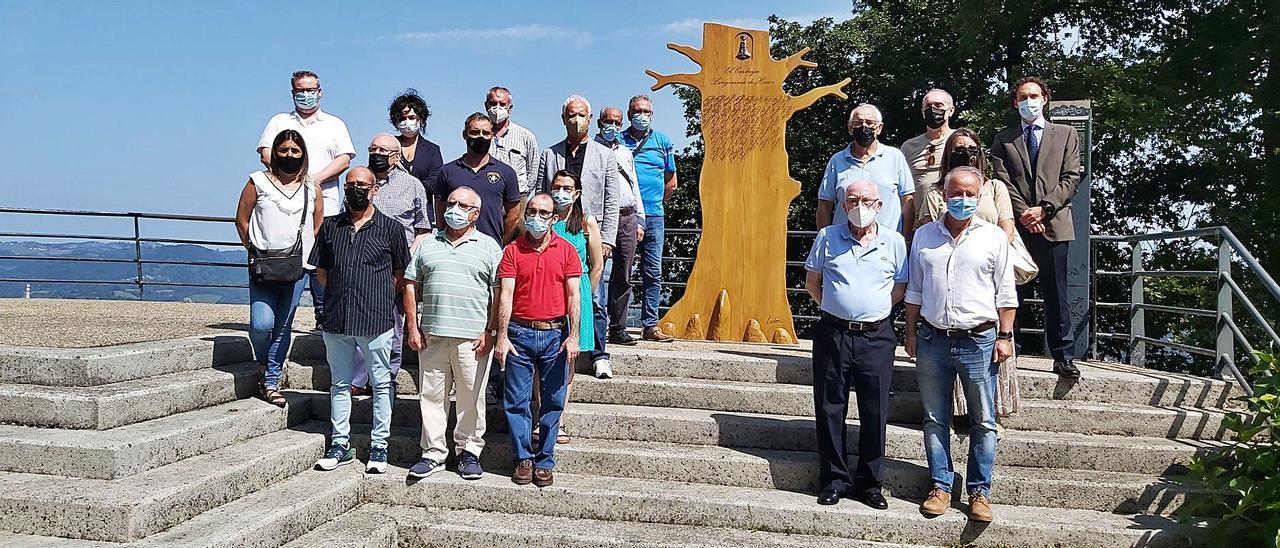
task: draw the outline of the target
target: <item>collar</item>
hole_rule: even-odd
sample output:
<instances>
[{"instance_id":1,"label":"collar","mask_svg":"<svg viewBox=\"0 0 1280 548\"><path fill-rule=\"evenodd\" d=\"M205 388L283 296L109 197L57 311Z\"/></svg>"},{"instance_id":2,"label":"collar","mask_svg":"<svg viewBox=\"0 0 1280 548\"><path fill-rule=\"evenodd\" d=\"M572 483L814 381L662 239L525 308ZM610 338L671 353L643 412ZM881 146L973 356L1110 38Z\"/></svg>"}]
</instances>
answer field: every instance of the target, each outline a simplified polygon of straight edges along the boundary
<instances>
[{"instance_id":1,"label":"collar","mask_svg":"<svg viewBox=\"0 0 1280 548\"><path fill-rule=\"evenodd\" d=\"M862 246L862 242L852 234L852 230L847 221L839 224L839 228L836 233L842 238L852 242L858 246ZM868 247L880 243L884 238L886 228L877 222L876 233L874 238Z\"/></svg>"},{"instance_id":2,"label":"collar","mask_svg":"<svg viewBox=\"0 0 1280 548\"><path fill-rule=\"evenodd\" d=\"M1032 126L1037 126L1042 131L1046 129L1047 125L1046 121L1043 116L1042 116L1029 123L1024 120L1020 120L1020 126L1023 133L1025 133L1027 127Z\"/></svg>"},{"instance_id":3,"label":"collar","mask_svg":"<svg viewBox=\"0 0 1280 548\"><path fill-rule=\"evenodd\" d=\"M344 208L343 212L338 217L338 224L341 225L354 226L354 221L348 211ZM377 222L381 214L370 201L370 207L374 208L374 213L366 224Z\"/></svg>"},{"instance_id":4,"label":"collar","mask_svg":"<svg viewBox=\"0 0 1280 548\"><path fill-rule=\"evenodd\" d=\"M305 125L322 121L327 120L327 114L321 109L317 109L316 113L309 120L304 120L295 108L288 113L299 123Z\"/></svg>"},{"instance_id":5,"label":"collar","mask_svg":"<svg viewBox=\"0 0 1280 548\"><path fill-rule=\"evenodd\" d=\"M877 140L875 143L875 148L871 153L867 160L868 161L880 157L885 153L886 147L885 145ZM853 156L851 149L852 144L845 146L842 150L845 158L852 162L860 162L862 161Z\"/></svg>"},{"instance_id":6,"label":"collar","mask_svg":"<svg viewBox=\"0 0 1280 548\"><path fill-rule=\"evenodd\" d=\"M484 164L473 170L470 165L465 162L465 154L454 161L453 163L458 166L473 172L478 172L494 164L494 160L492 155L488 155L488 161Z\"/></svg>"},{"instance_id":7,"label":"collar","mask_svg":"<svg viewBox=\"0 0 1280 548\"><path fill-rule=\"evenodd\" d=\"M478 241L479 239L477 235L480 232L472 225L471 230L461 238L460 242L469 242ZM449 245L453 245L449 240L447 236L447 229L443 230L435 230L434 232L436 240Z\"/></svg>"},{"instance_id":8,"label":"collar","mask_svg":"<svg viewBox=\"0 0 1280 548\"><path fill-rule=\"evenodd\" d=\"M546 237L548 239L546 248L540 251L529 242L529 238L523 235L516 240L516 245L520 248L526 251L539 253L548 250L555 245L559 237L555 232L549 228Z\"/></svg>"},{"instance_id":9,"label":"collar","mask_svg":"<svg viewBox=\"0 0 1280 548\"><path fill-rule=\"evenodd\" d=\"M606 140L599 134L597 134L594 139L597 142L611 149L616 148L619 144L617 140L611 142Z\"/></svg>"},{"instance_id":10,"label":"collar","mask_svg":"<svg viewBox=\"0 0 1280 548\"><path fill-rule=\"evenodd\" d=\"M944 214L930 224L935 225L937 230L941 235L949 240L952 239L949 229L945 226L945 220L949 214L944 211ZM985 224L991 224L974 215L966 228L961 234L962 237L971 232L978 227Z\"/></svg>"}]
</instances>

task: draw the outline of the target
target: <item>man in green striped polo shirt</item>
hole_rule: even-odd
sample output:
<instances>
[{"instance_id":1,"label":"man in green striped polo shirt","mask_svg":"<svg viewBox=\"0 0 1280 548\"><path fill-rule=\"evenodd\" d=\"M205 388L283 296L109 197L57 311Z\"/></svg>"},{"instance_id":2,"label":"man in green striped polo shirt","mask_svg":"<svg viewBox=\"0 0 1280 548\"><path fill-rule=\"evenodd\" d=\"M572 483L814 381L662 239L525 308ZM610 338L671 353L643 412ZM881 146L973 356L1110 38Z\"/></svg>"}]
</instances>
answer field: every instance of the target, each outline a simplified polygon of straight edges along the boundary
<instances>
[{"instance_id":1,"label":"man in green striped polo shirt","mask_svg":"<svg viewBox=\"0 0 1280 548\"><path fill-rule=\"evenodd\" d=\"M495 336L497 273L502 251L497 242L473 226L480 215L481 197L465 185L448 194L443 213L446 229L422 241L405 271L404 307L406 314L406 339L411 348L419 352L419 394L422 417L422 459L410 469L409 477L424 478L444 468L448 452L445 439L450 388L455 388L457 421L454 433L459 474L465 479L478 479L484 474L479 462L486 427L484 397L489 377L490 358ZM422 300L420 315L416 304L419 294Z\"/></svg>"}]
</instances>

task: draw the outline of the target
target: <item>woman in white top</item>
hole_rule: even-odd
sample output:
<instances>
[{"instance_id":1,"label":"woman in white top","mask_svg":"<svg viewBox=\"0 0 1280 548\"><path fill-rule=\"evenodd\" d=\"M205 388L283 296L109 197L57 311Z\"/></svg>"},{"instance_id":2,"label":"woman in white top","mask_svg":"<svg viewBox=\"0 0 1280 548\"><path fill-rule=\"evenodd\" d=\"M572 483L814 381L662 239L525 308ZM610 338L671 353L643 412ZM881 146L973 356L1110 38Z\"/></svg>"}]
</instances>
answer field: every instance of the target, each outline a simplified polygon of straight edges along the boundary
<instances>
[{"instance_id":1,"label":"woman in white top","mask_svg":"<svg viewBox=\"0 0 1280 548\"><path fill-rule=\"evenodd\" d=\"M278 133L273 142L269 170L252 172L241 194L236 217L236 227L245 249L274 250L291 248L302 235L302 258L308 258L317 232L323 220L323 197L318 185L306 175L308 162L305 143L301 134L291 128ZM250 337L255 356L260 366L259 388L261 397L272 404L283 407L287 401L279 391L284 362L291 339L291 327L306 277L291 284L272 286L257 285L250 279Z\"/></svg>"}]
</instances>

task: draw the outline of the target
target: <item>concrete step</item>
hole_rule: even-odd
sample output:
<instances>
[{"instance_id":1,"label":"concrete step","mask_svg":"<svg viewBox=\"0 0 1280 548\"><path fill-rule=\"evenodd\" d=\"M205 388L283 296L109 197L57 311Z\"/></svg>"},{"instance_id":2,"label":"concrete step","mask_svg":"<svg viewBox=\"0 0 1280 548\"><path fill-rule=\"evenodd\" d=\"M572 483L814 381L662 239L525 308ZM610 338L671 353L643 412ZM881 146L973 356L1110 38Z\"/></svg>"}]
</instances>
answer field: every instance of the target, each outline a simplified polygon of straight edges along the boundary
<instances>
[{"instance_id":1,"label":"concrete step","mask_svg":"<svg viewBox=\"0 0 1280 548\"><path fill-rule=\"evenodd\" d=\"M358 505L362 468L347 466L331 472L306 471L278 482L255 493L210 510L165 531L152 535L133 545L137 547L152 546L198 548L232 548L258 546L279 546L306 533Z\"/></svg>"},{"instance_id":2,"label":"concrete step","mask_svg":"<svg viewBox=\"0 0 1280 548\"><path fill-rule=\"evenodd\" d=\"M513 514L526 513L578 520L584 519L740 529L795 535L813 535L910 544L1023 547L1064 546L1185 546L1201 542L1202 531L1162 517L1121 515L1093 511L996 505L996 521L984 527L968 523L958 504L955 509L936 519L921 518L917 503L893 498L886 512L847 502L834 506L817 506L812 495L778 490L682 483L670 481L556 474L556 484L542 489L511 484L510 479L492 474L475 481L465 481L452 474L441 474L420 482L407 481L404 468L392 467L388 474L366 477L362 499L396 505L466 509Z\"/></svg>"},{"instance_id":3,"label":"concrete step","mask_svg":"<svg viewBox=\"0 0 1280 548\"><path fill-rule=\"evenodd\" d=\"M813 417L812 387L800 385L697 380L676 378L624 377L602 380L579 373L574 382L572 401L577 402L652 406ZM1075 401L1022 399L1019 413L1002 420L1008 428L1072 433L1203 439L1221 439L1229 433L1221 423L1225 413L1215 409L1169 408L1143 405L1109 404ZM889 417L891 422L912 423L921 421L922 407L917 392L895 392L890 399ZM857 417L855 398L850 394L850 417Z\"/></svg>"},{"instance_id":4,"label":"concrete step","mask_svg":"<svg viewBox=\"0 0 1280 548\"><path fill-rule=\"evenodd\" d=\"M253 396L257 393L257 363L241 362L233 365L225 365L89 387L54 387L23 384L0 384L0 423L57 428L103 430L131 424Z\"/></svg>"},{"instance_id":5,"label":"concrete step","mask_svg":"<svg viewBox=\"0 0 1280 548\"><path fill-rule=\"evenodd\" d=\"M580 403L573 403L563 417L563 423L574 437L796 451L816 451L815 425L811 417L724 412L709 410ZM1223 446L1224 442L1045 432L1006 428L998 441L997 465L1135 473L1152 475L1182 472L1183 464L1196 455ZM919 425L891 424L887 428L886 453L889 458L921 461L925 459L922 432ZM952 433L953 458L963 460L968 437ZM859 423L850 420L846 447L851 455L856 454ZM416 401L410 401L415 407L401 412L399 405L393 413L416 412Z\"/></svg>"},{"instance_id":6,"label":"concrete step","mask_svg":"<svg viewBox=\"0 0 1280 548\"><path fill-rule=\"evenodd\" d=\"M331 384L330 373L327 362L320 360L310 360L301 362L286 361L286 379L285 383L288 388L296 390L307 390L328 392ZM417 369L403 368L396 375L397 393L405 395L418 394Z\"/></svg>"},{"instance_id":7,"label":"concrete step","mask_svg":"<svg viewBox=\"0 0 1280 548\"><path fill-rule=\"evenodd\" d=\"M126 542L143 538L258 490L310 467L323 451L327 425L309 422L292 430L284 430L243 441L206 454L193 457L127 477L111 480L72 478L11 472L0 473L0 530L33 535L61 536L91 540Z\"/></svg>"},{"instance_id":8,"label":"concrete step","mask_svg":"<svg viewBox=\"0 0 1280 548\"><path fill-rule=\"evenodd\" d=\"M1170 406L1226 408L1240 405L1231 398L1239 394L1232 390L1233 384L1219 380L1157 371L1121 364L1097 362L1076 362L1082 371L1081 379L1061 379L1052 372L1052 360L1025 356L1018 359L1020 393L1023 399L1054 399ZM618 376L667 377L759 383L780 383L813 386L811 352L783 347L768 346L754 350L709 348L699 351L666 350L643 347L611 346L610 350L614 371ZM900 348L895 362L893 387L896 391L918 392L914 363Z\"/></svg>"},{"instance_id":9,"label":"concrete step","mask_svg":"<svg viewBox=\"0 0 1280 548\"><path fill-rule=\"evenodd\" d=\"M327 522L284 545L287 548L310 548L322 546L326 548L396 548L404 545L399 542L398 529L398 522L402 519L408 524L419 522L418 517L407 512L401 513L400 508L376 503L365 503ZM445 539L435 537L429 542L420 542L418 546L444 546ZM430 510L411 508L406 510L418 510L432 514ZM483 543L464 547L483 546Z\"/></svg>"},{"instance_id":10,"label":"concrete step","mask_svg":"<svg viewBox=\"0 0 1280 548\"><path fill-rule=\"evenodd\" d=\"M258 399L239 400L102 431L91 431L0 425L0 471L32 473L103 479L121 478L219 449L243 440L264 435L311 419L310 397L302 394L285 394L290 402L286 408L279 408Z\"/></svg>"},{"instance_id":11,"label":"concrete step","mask_svg":"<svg viewBox=\"0 0 1280 548\"><path fill-rule=\"evenodd\" d=\"M31 384L47 386L95 386L184 371L188 371L252 360L252 350L248 340L242 336L225 335L196 337L128 344L101 348L43 348L0 346L0 383Z\"/></svg>"}]
</instances>

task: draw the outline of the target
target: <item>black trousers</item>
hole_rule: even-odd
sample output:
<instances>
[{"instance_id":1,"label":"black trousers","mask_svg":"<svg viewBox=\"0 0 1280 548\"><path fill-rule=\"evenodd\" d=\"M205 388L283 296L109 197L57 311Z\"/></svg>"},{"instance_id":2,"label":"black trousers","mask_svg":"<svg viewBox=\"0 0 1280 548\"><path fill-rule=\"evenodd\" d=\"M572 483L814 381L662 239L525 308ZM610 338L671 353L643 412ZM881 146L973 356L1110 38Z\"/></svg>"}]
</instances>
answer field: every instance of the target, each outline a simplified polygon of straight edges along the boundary
<instances>
[{"instance_id":1,"label":"black trousers","mask_svg":"<svg viewBox=\"0 0 1280 548\"><path fill-rule=\"evenodd\" d=\"M637 217L633 212L625 215L619 215L616 245L612 253L612 265L608 285L608 336L614 336L625 332L629 305L632 293L631 274L637 248L636 230L637 226Z\"/></svg>"},{"instance_id":2,"label":"black trousers","mask_svg":"<svg viewBox=\"0 0 1280 548\"><path fill-rule=\"evenodd\" d=\"M1033 337L1021 332L1030 311L1022 301L1033 296L1035 287L1038 286L1044 302L1044 315L1045 337L1050 355L1056 360L1074 360L1074 332L1068 298L1067 281L1067 268L1068 242L1056 242L1047 240L1042 234L1032 234L1019 227L1019 232L1029 252L1039 269L1036 281L1018 287L1019 303L1015 324L1016 338L1019 348Z\"/></svg>"},{"instance_id":3,"label":"black trousers","mask_svg":"<svg viewBox=\"0 0 1280 548\"><path fill-rule=\"evenodd\" d=\"M846 325L825 316L818 323L814 336L813 356L814 398L821 487L825 489L868 491L880 488L885 446L889 401L896 341L891 322L887 318L877 330L866 332L849 331ZM850 475L846 454L848 402L851 387L855 391L859 423L857 469Z\"/></svg>"}]
</instances>

